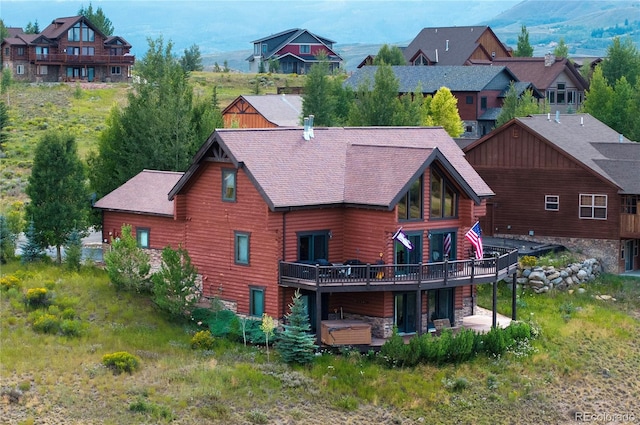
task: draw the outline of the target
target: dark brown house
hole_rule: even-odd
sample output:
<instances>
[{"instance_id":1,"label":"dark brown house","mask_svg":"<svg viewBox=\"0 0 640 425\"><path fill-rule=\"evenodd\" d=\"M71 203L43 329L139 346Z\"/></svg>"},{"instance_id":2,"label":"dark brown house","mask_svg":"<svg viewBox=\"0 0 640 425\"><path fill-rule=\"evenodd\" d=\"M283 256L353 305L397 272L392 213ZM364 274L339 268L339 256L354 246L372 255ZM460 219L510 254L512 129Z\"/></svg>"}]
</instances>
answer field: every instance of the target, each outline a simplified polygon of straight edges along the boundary
<instances>
[{"instance_id":1,"label":"dark brown house","mask_svg":"<svg viewBox=\"0 0 640 425\"><path fill-rule=\"evenodd\" d=\"M157 250L164 246L182 244L201 274L204 296L219 299L226 307L242 315L259 318L264 313L283 319L295 289L301 289L317 337L347 322L366 326L369 337L390 337L394 325L402 334L421 333L433 328L433 320L442 318L458 324L475 309L475 285L514 276L518 253L505 253L500 258L470 260L471 246L464 235L484 212L486 199L494 194L464 158L463 153L442 128L379 128L315 128L221 129L214 132L197 153L190 168L170 187L177 174L160 175L145 171L97 202L96 207L103 210L103 237L107 241L122 224L129 223L143 231L149 248ZM163 198L152 211L134 211L139 203L126 201L135 192ZM397 231L401 230L409 242L402 243ZM327 322L331 319L342 319L341 323Z\"/></svg>"},{"instance_id":2,"label":"dark brown house","mask_svg":"<svg viewBox=\"0 0 640 425\"><path fill-rule=\"evenodd\" d=\"M464 149L467 159L497 194L488 202L486 215L481 221L485 234L559 244L601 259L607 270L616 273L640 268L639 250L640 240L640 143L630 141L588 114L553 115L549 114L515 119Z\"/></svg>"},{"instance_id":3,"label":"dark brown house","mask_svg":"<svg viewBox=\"0 0 640 425\"><path fill-rule=\"evenodd\" d=\"M503 44L489 26L463 26L459 27L445 27L423 28L403 51L405 59L408 65L435 65L458 66L492 62L496 58L511 57L510 49Z\"/></svg>"},{"instance_id":4,"label":"dark brown house","mask_svg":"<svg viewBox=\"0 0 640 425\"><path fill-rule=\"evenodd\" d=\"M18 81L37 82L81 81L128 81L136 57L130 54L131 45L121 37L104 35L88 20L83 15L56 19L39 34L29 34L13 29L1 43L2 55L2 69L11 69L13 79Z\"/></svg>"},{"instance_id":5,"label":"dark brown house","mask_svg":"<svg viewBox=\"0 0 640 425\"><path fill-rule=\"evenodd\" d=\"M294 94L281 94L277 95L242 95L238 97L227 106L222 112L225 128L263 128L300 126L302 121L302 96Z\"/></svg>"}]
</instances>

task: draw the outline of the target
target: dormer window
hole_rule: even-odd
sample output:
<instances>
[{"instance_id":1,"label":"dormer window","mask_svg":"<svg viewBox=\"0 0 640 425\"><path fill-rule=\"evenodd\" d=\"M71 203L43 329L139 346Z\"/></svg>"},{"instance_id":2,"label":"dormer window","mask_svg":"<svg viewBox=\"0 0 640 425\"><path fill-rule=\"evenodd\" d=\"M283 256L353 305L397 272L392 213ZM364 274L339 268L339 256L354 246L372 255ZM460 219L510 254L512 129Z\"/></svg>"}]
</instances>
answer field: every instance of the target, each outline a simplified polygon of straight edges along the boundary
<instances>
[{"instance_id":1,"label":"dormer window","mask_svg":"<svg viewBox=\"0 0 640 425\"><path fill-rule=\"evenodd\" d=\"M398 220L400 221L419 220L423 218L423 208L422 204L423 182L422 176L421 176L412 183L409 189L397 204Z\"/></svg>"}]
</instances>

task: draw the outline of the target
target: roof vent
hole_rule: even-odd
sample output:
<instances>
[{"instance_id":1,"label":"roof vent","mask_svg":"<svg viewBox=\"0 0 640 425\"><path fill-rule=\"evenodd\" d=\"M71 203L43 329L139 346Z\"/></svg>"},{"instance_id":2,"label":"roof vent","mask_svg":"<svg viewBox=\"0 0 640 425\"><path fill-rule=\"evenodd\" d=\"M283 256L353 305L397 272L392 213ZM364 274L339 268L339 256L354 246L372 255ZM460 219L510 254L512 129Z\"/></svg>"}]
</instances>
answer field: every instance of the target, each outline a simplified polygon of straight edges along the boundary
<instances>
[{"instance_id":1,"label":"roof vent","mask_svg":"<svg viewBox=\"0 0 640 425\"><path fill-rule=\"evenodd\" d=\"M547 116L547 120L550 121L551 119L550 113L548 113Z\"/></svg>"},{"instance_id":2,"label":"roof vent","mask_svg":"<svg viewBox=\"0 0 640 425\"><path fill-rule=\"evenodd\" d=\"M449 51L449 40L446 40L445 47L445 51Z\"/></svg>"},{"instance_id":3,"label":"roof vent","mask_svg":"<svg viewBox=\"0 0 640 425\"><path fill-rule=\"evenodd\" d=\"M623 143L623 134L619 134L619 143Z\"/></svg>"},{"instance_id":4,"label":"roof vent","mask_svg":"<svg viewBox=\"0 0 640 425\"><path fill-rule=\"evenodd\" d=\"M557 109L555 119L556 123L560 123L560 111L558 110Z\"/></svg>"},{"instance_id":5,"label":"roof vent","mask_svg":"<svg viewBox=\"0 0 640 425\"><path fill-rule=\"evenodd\" d=\"M303 119L304 125L303 136L304 140L308 141L312 138L314 137L313 128L313 123L314 117L315 116L311 115L308 117L304 117L304 121Z\"/></svg>"},{"instance_id":6,"label":"roof vent","mask_svg":"<svg viewBox=\"0 0 640 425\"><path fill-rule=\"evenodd\" d=\"M310 138L314 138L314 131L313 127L314 119L314 115L309 115L309 126L308 133Z\"/></svg>"},{"instance_id":7,"label":"roof vent","mask_svg":"<svg viewBox=\"0 0 640 425\"><path fill-rule=\"evenodd\" d=\"M580 125L583 126L584 126L584 117L581 117L580 120Z\"/></svg>"}]
</instances>

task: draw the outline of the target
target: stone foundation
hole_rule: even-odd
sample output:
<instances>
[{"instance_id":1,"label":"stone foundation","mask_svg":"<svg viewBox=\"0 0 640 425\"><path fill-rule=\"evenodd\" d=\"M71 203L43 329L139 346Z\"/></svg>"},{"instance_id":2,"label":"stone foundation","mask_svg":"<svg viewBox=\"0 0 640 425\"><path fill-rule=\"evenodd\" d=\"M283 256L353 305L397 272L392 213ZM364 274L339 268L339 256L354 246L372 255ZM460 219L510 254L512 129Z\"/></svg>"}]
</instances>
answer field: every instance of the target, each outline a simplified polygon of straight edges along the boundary
<instances>
[{"instance_id":1,"label":"stone foundation","mask_svg":"<svg viewBox=\"0 0 640 425\"><path fill-rule=\"evenodd\" d=\"M603 271L613 273L619 273L620 244L620 240L587 239L538 236L515 235L496 234L495 237L499 238L524 240L539 243L543 243L557 245L561 245L574 252L585 257L594 258L598 259Z\"/></svg>"},{"instance_id":2,"label":"stone foundation","mask_svg":"<svg viewBox=\"0 0 640 425\"><path fill-rule=\"evenodd\" d=\"M474 307L474 298L470 296L463 298L463 307L460 309L455 309L454 318L455 316L455 324L452 324L452 326L462 326L463 322L463 318L472 315Z\"/></svg>"},{"instance_id":3,"label":"stone foundation","mask_svg":"<svg viewBox=\"0 0 640 425\"><path fill-rule=\"evenodd\" d=\"M360 320L369 323L371 326L372 337L378 338L382 338L386 339L392 337L394 323L393 322L393 318L389 318L375 317L348 313L344 313L343 317L347 320Z\"/></svg>"}]
</instances>

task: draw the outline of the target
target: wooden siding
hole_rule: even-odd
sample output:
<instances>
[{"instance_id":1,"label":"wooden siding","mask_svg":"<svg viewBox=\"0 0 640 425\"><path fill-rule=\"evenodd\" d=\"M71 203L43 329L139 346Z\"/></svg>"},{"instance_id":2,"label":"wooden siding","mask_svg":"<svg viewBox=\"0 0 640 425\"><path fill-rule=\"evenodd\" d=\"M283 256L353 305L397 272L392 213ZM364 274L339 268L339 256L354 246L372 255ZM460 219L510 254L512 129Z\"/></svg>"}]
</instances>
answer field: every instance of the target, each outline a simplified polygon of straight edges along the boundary
<instances>
[{"instance_id":1,"label":"wooden siding","mask_svg":"<svg viewBox=\"0 0 640 425\"><path fill-rule=\"evenodd\" d=\"M477 41L484 49L478 47L471 55L470 59L491 60L492 52L495 52L495 57L510 57L510 55L505 48L503 44L491 31L487 29L482 34Z\"/></svg>"},{"instance_id":2,"label":"wooden siding","mask_svg":"<svg viewBox=\"0 0 640 425\"><path fill-rule=\"evenodd\" d=\"M640 214L626 214L622 213L620 217L620 236L623 238L640 238Z\"/></svg>"},{"instance_id":3,"label":"wooden siding","mask_svg":"<svg viewBox=\"0 0 640 425\"><path fill-rule=\"evenodd\" d=\"M151 249L162 249L167 246L177 248L184 238L184 222L173 220L173 217L166 217L138 214L109 211L104 211L103 216L103 222L102 237L103 241L110 242L112 238L121 237L121 229L124 224L131 225L133 237L136 236L136 227L140 227L149 228L149 244Z\"/></svg>"},{"instance_id":4,"label":"wooden siding","mask_svg":"<svg viewBox=\"0 0 640 425\"><path fill-rule=\"evenodd\" d=\"M224 124L225 128L230 128L236 125L239 128L272 128L277 126L270 122L251 105L242 99L237 99L234 103L227 108L223 116Z\"/></svg>"},{"instance_id":5,"label":"wooden siding","mask_svg":"<svg viewBox=\"0 0 640 425\"><path fill-rule=\"evenodd\" d=\"M279 252L276 231L267 227L268 209L262 198L242 169L237 172L237 202L221 202L221 168L228 168L228 164L209 163L204 165L202 172L189 189L187 195L187 232L186 245L193 262L203 276L204 295L237 303L238 313L249 314L249 287L265 287L265 313L277 318L282 310L277 281ZM249 265L235 264L234 231L250 233Z\"/></svg>"},{"instance_id":6,"label":"wooden siding","mask_svg":"<svg viewBox=\"0 0 640 425\"><path fill-rule=\"evenodd\" d=\"M620 222L620 198L615 187L581 166L577 162L517 125L513 124L466 153L466 158L497 195L491 201L494 206L492 230L496 233L518 235L528 235L531 230L535 236L546 236L607 239L619 234ZM579 194L601 194L608 196L607 220L579 219ZM559 211L545 211L545 195L559 195L560 206Z\"/></svg>"}]
</instances>

